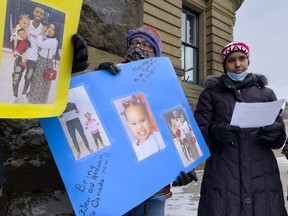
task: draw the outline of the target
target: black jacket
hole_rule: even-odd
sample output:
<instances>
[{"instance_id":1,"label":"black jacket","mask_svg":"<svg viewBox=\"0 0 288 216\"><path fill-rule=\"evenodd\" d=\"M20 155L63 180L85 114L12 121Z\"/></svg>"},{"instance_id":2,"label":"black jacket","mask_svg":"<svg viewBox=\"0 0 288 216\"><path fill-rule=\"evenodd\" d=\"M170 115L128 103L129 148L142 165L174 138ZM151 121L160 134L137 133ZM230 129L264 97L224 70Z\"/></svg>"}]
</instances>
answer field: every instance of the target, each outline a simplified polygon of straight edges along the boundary
<instances>
[{"instance_id":1,"label":"black jacket","mask_svg":"<svg viewBox=\"0 0 288 216\"><path fill-rule=\"evenodd\" d=\"M220 142L213 138L208 129L211 124L220 123L230 123L234 107L236 102L269 102L277 100L273 90L264 86L268 84L266 77L262 75L249 74L237 89L234 82L226 75L219 77L212 76L208 77L205 83L206 87L201 93L194 115L197 122L209 148L211 155L206 161L201 189L201 194L198 213L199 216L287 216L285 208L282 186L277 162L272 149L277 149L283 146L286 136L284 123L280 115L275 120L279 122L283 125L281 136L274 142L268 142L260 139L257 133L259 128L249 128L241 129L241 133L234 144L225 144Z\"/></svg>"}]
</instances>

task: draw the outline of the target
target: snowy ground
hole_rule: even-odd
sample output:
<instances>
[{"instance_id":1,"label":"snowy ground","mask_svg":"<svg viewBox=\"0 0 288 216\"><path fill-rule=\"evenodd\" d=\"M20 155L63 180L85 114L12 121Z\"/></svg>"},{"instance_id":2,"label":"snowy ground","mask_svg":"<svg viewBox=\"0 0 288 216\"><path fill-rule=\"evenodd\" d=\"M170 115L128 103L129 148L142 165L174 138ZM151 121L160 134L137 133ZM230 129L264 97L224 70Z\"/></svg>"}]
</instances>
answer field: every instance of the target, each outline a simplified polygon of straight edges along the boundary
<instances>
[{"instance_id":1,"label":"snowy ground","mask_svg":"<svg viewBox=\"0 0 288 216\"><path fill-rule=\"evenodd\" d=\"M203 174L203 171L196 171L197 173L198 178L198 182L194 182L186 186L178 187L174 187L172 188L173 196L169 199L166 202L165 215L168 216L197 216L198 203L199 201L200 186Z\"/></svg>"},{"instance_id":2,"label":"snowy ground","mask_svg":"<svg viewBox=\"0 0 288 216\"><path fill-rule=\"evenodd\" d=\"M192 183L187 186L179 187L172 188L173 196L167 200L166 204L165 215L168 216L197 216L197 210L198 206L201 181L202 181L203 171L197 171L198 179L199 179L197 183ZM276 154L281 176L286 205L286 209L288 210L287 194L288 176L288 160L277 151Z\"/></svg>"},{"instance_id":3,"label":"snowy ground","mask_svg":"<svg viewBox=\"0 0 288 216\"><path fill-rule=\"evenodd\" d=\"M46 215L44 216L68 215L64 213L71 212L72 210L67 194L59 192L56 192L49 197L45 201L39 200L39 197L33 197L29 195L23 197L19 197L15 199L11 202L6 215L9 216L21 215L30 216L39 216ZM173 196L166 201L165 216L197 216L197 211L199 199L200 187L202 179L203 174L203 170L197 170L198 182L193 182L186 186L180 187L172 187ZM286 204L288 210L287 194L288 174L288 160L278 151L275 152L279 166L280 170ZM44 197L40 196L41 199Z\"/></svg>"}]
</instances>

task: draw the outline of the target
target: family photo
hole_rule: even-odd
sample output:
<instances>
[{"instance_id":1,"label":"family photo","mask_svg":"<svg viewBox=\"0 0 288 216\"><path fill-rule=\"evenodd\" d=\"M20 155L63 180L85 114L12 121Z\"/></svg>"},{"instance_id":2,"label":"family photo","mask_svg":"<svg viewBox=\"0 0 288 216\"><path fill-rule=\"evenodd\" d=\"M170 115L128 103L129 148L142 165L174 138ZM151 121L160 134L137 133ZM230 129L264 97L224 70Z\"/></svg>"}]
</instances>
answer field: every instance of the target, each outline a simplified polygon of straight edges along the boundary
<instances>
[{"instance_id":1,"label":"family photo","mask_svg":"<svg viewBox=\"0 0 288 216\"><path fill-rule=\"evenodd\" d=\"M82 86L69 89L68 100L66 107L64 111L59 117L60 122L65 134L71 149L74 155L76 160L78 160L89 155L110 145L107 135L99 118L96 112L84 87Z\"/></svg>"},{"instance_id":2,"label":"family photo","mask_svg":"<svg viewBox=\"0 0 288 216\"><path fill-rule=\"evenodd\" d=\"M176 147L180 157L185 167L189 165L196 160L202 156L201 148L200 147L194 134L193 130L185 112L183 108L182 107L178 107L171 110L167 111L163 114L171 135L173 137L173 141Z\"/></svg>"},{"instance_id":3,"label":"family photo","mask_svg":"<svg viewBox=\"0 0 288 216\"><path fill-rule=\"evenodd\" d=\"M0 81L1 85L5 90L0 93L0 102L4 103L35 104L53 104L55 97L57 85L57 81L61 59L61 54L64 26L65 18L65 14L54 9L41 4L25 0L9 0L7 4L5 24L0 73Z\"/></svg>"}]
</instances>

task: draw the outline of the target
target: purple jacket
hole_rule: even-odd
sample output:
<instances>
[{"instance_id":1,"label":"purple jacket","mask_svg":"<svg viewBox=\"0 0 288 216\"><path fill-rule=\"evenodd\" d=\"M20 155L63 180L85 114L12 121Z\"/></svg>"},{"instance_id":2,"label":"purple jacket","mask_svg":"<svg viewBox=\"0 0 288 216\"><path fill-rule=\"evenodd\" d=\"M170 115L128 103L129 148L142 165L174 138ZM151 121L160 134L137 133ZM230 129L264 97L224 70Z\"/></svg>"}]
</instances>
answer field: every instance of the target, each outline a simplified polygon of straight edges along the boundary
<instances>
[{"instance_id":1,"label":"purple jacket","mask_svg":"<svg viewBox=\"0 0 288 216\"><path fill-rule=\"evenodd\" d=\"M280 179L279 169L272 149L277 149L282 147L286 138L285 128L281 115L275 120L283 124L282 133L275 142L269 142L262 140L257 134L259 128L251 128L241 129L241 133L234 144L225 144L220 142L213 138L208 129L211 124L220 123L230 123L234 107L236 102L269 102L277 100L274 91L266 87L267 83L267 78L262 75L249 74L237 89L234 83L226 74L219 77L211 76L206 79L205 84L205 88L201 93L194 115L197 122L209 148L211 155L206 161L201 189L201 194L198 213L199 216L288 216L285 208L282 185Z\"/></svg>"}]
</instances>

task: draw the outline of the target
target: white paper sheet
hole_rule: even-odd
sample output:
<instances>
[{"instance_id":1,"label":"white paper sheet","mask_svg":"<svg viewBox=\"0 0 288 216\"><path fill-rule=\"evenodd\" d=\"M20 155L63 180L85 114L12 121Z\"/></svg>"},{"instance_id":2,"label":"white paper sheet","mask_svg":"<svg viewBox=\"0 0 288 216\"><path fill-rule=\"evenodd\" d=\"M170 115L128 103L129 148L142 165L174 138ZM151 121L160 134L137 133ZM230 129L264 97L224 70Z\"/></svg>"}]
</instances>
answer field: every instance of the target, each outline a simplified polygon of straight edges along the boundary
<instances>
[{"instance_id":1,"label":"white paper sheet","mask_svg":"<svg viewBox=\"0 0 288 216\"><path fill-rule=\"evenodd\" d=\"M282 106L285 101L285 99L275 101L271 102L255 103L250 103L236 102L236 103L230 124L233 125L238 126L242 128L247 128L262 127L264 126L273 124Z\"/></svg>"}]
</instances>

